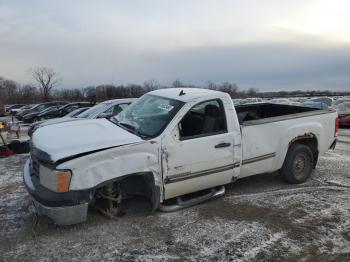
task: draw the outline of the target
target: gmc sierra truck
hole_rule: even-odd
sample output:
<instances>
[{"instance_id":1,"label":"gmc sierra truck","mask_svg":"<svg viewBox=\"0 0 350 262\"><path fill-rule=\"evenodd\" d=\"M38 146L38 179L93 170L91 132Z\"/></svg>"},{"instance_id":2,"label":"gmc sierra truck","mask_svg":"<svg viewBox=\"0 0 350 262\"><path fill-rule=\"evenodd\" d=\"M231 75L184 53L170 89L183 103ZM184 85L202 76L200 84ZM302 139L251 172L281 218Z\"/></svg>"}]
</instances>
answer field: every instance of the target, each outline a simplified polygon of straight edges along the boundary
<instances>
[{"instance_id":1,"label":"gmc sierra truck","mask_svg":"<svg viewBox=\"0 0 350 262\"><path fill-rule=\"evenodd\" d=\"M323 110L296 106L261 103L234 107L230 96L225 93L211 90L188 88L172 88L153 91L144 95L118 115L109 119L92 119L59 123L41 127L32 134L30 159L26 163L24 169L24 182L38 213L50 217L57 225L68 225L82 222L86 220L89 205L94 206L103 213L112 218L118 216L123 200L135 196L144 196L149 200L150 210L173 211L199 203L223 195L225 191L225 185L244 177L278 171L284 180L289 183L302 183L309 177L316 165L319 156L335 146L338 129L337 112L331 109Z\"/></svg>"}]
</instances>

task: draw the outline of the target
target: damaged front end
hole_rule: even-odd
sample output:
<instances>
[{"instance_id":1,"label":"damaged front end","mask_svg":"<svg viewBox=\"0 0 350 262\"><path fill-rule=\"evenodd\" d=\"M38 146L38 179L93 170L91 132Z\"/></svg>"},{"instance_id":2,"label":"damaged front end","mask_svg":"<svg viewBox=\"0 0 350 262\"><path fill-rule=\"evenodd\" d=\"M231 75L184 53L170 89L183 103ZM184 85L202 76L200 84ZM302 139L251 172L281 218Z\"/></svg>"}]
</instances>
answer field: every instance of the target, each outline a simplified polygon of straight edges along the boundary
<instances>
[{"instance_id":1,"label":"damaged front end","mask_svg":"<svg viewBox=\"0 0 350 262\"><path fill-rule=\"evenodd\" d=\"M107 185L101 188L96 191L93 203L94 208L110 219L117 219L117 217L122 215L123 213L121 211L122 193L120 188L120 184L119 182L115 182Z\"/></svg>"},{"instance_id":2,"label":"damaged front end","mask_svg":"<svg viewBox=\"0 0 350 262\"><path fill-rule=\"evenodd\" d=\"M94 193L90 190L85 190L62 192L55 192L47 188L40 183L40 171L45 173L45 167L42 167L36 163L34 159L30 159L25 163L24 172L24 183L29 193L34 206L38 214L46 216L53 220L54 223L58 225L68 225L80 223L85 221L87 216L88 205Z\"/></svg>"},{"instance_id":3,"label":"damaged front end","mask_svg":"<svg viewBox=\"0 0 350 262\"><path fill-rule=\"evenodd\" d=\"M160 188L155 186L154 175L150 172L135 173L109 180L88 189L70 190L71 180L75 173L68 169L62 169L61 165L57 165L51 162L46 161L50 159L48 155L33 147L31 157L26 163L24 169L24 183L29 193L37 214L48 217L57 225L70 225L80 223L86 221L89 206L96 210L110 219L116 219L124 214L124 210L122 210L122 201L137 197L141 197L148 200L149 211L154 211L159 207L160 192Z\"/></svg>"},{"instance_id":4,"label":"damaged front end","mask_svg":"<svg viewBox=\"0 0 350 262\"><path fill-rule=\"evenodd\" d=\"M158 207L161 197L162 178L159 169L159 160L158 145L156 141L143 140L139 137L105 120L83 120L57 124L55 128L51 125L40 128L34 132L31 142L31 158L27 161L24 171L24 182L32 199L38 213L49 217L58 225L69 225L86 221L89 206L93 207L103 214L112 219L116 218L123 214L121 207L123 203L127 203L126 199L140 196L149 200L152 212ZM72 136L79 131L84 129L84 136ZM104 135L97 136L95 135L102 130Z\"/></svg>"}]
</instances>

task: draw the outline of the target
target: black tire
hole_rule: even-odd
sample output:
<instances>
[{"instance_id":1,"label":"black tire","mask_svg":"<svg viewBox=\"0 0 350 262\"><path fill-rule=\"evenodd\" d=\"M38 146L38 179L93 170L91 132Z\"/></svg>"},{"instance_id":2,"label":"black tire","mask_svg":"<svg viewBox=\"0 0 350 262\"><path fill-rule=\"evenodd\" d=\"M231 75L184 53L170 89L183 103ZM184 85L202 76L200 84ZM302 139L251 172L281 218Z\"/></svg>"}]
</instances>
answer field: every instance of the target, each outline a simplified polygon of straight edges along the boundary
<instances>
[{"instance_id":1,"label":"black tire","mask_svg":"<svg viewBox=\"0 0 350 262\"><path fill-rule=\"evenodd\" d=\"M301 144L296 143L291 146L288 151L282 167L280 171L281 177L287 182L293 184L297 184L305 182L310 176L312 172L314 159L313 158L313 154L311 150L308 146Z\"/></svg>"}]
</instances>

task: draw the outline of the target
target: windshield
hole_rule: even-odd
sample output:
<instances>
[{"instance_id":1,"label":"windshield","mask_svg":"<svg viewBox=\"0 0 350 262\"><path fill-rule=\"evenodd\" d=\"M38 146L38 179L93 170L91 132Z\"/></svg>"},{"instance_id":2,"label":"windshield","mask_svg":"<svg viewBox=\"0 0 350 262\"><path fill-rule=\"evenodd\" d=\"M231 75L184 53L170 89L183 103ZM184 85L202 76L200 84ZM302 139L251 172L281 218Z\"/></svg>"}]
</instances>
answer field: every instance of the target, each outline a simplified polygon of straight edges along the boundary
<instances>
[{"instance_id":1,"label":"windshield","mask_svg":"<svg viewBox=\"0 0 350 262\"><path fill-rule=\"evenodd\" d=\"M42 111L46 109L51 106L53 105L47 104L41 104L37 106L36 109L41 112Z\"/></svg>"},{"instance_id":2,"label":"windshield","mask_svg":"<svg viewBox=\"0 0 350 262\"><path fill-rule=\"evenodd\" d=\"M63 115L65 115L79 108L79 105L77 104L71 104L69 105L68 105L60 109L61 110Z\"/></svg>"},{"instance_id":3,"label":"windshield","mask_svg":"<svg viewBox=\"0 0 350 262\"><path fill-rule=\"evenodd\" d=\"M103 103L101 103L97 105L92 107L89 109L83 112L76 116L78 118L88 118L93 115L97 113L95 112L99 112L108 106L110 104Z\"/></svg>"},{"instance_id":4,"label":"windshield","mask_svg":"<svg viewBox=\"0 0 350 262\"><path fill-rule=\"evenodd\" d=\"M69 113L64 116L66 117L74 117L79 114L88 109L90 108L88 107L84 108L82 108L76 109Z\"/></svg>"},{"instance_id":5,"label":"windshield","mask_svg":"<svg viewBox=\"0 0 350 262\"><path fill-rule=\"evenodd\" d=\"M139 99L128 107L123 111L116 116L111 119L112 122L114 122L123 128L133 133L142 137L149 138L155 137L161 133L172 119L184 103L180 101L162 97L151 95L144 95Z\"/></svg>"},{"instance_id":6,"label":"windshield","mask_svg":"<svg viewBox=\"0 0 350 262\"><path fill-rule=\"evenodd\" d=\"M58 109L59 106L52 106L48 108L47 108L42 111L42 113L44 113L48 112L52 110Z\"/></svg>"}]
</instances>

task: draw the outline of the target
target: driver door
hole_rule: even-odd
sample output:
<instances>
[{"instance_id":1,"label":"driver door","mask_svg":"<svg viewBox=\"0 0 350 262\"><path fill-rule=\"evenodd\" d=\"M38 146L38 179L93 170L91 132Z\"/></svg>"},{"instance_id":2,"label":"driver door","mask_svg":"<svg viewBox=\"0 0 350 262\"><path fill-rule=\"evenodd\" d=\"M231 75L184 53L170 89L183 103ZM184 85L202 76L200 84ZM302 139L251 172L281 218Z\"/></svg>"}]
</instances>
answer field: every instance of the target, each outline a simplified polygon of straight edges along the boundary
<instances>
[{"instance_id":1,"label":"driver door","mask_svg":"<svg viewBox=\"0 0 350 262\"><path fill-rule=\"evenodd\" d=\"M202 102L191 108L178 124L169 139L165 142L166 146L162 157L165 198L166 199L220 185L226 184L231 182L234 176L234 134L229 132L226 125L226 120L225 111L221 100L217 99Z\"/></svg>"}]
</instances>

